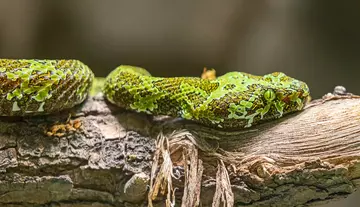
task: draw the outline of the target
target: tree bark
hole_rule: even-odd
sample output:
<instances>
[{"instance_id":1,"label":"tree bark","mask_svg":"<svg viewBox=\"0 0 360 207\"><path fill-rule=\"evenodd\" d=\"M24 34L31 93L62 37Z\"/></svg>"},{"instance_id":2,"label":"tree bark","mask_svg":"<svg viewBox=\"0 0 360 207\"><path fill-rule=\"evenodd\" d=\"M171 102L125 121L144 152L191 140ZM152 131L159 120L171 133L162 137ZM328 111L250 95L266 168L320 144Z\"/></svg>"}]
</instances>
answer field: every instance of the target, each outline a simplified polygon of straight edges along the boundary
<instances>
[{"instance_id":1,"label":"tree bark","mask_svg":"<svg viewBox=\"0 0 360 207\"><path fill-rule=\"evenodd\" d=\"M84 104L68 112L38 117L1 117L0 122L0 204L5 207L36 206L86 207L91 206L109 207L118 206L161 206L175 202L180 206L217 206L221 204L244 206L315 206L340 198L344 198L355 191L360 184L360 99L354 96L334 97L314 101L304 111L237 132L221 131L207 128L198 124L166 117L156 117L122 110L107 103L100 94L94 97L90 97Z\"/></svg>"}]
</instances>

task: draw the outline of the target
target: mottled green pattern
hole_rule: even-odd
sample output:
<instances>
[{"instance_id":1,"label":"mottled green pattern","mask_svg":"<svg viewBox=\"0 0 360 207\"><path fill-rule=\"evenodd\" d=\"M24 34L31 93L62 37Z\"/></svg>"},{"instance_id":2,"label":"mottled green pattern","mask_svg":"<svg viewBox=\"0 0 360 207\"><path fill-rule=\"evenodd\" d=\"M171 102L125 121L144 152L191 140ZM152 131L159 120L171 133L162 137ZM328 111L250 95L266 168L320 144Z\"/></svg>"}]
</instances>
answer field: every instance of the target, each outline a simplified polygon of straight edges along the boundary
<instances>
[{"instance_id":1,"label":"mottled green pattern","mask_svg":"<svg viewBox=\"0 0 360 207\"><path fill-rule=\"evenodd\" d=\"M46 114L70 108L84 101L87 95L94 76L91 70L84 64L76 60L57 60L15 59L0 59L0 116L13 116L36 115Z\"/></svg>"},{"instance_id":2,"label":"mottled green pattern","mask_svg":"<svg viewBox=\"0 0 360 207\"><path fill-rule=\"evenodd\" d=\"M240 72L230 72L214 80L207 80L194 77L181 77L167 78L153 77L144 69L131 66L120 66L110 73L105 83L104 93L109 101L121 107L128 109L155 115L169 115L199 122L206 125L221 128L230 128L234 129L248 127L266 120L279 118L288 113L301 110L310 99L308 87L304 82L294 79L282 73L273 73L263 76L256 76Z\"/></svg>"}]
</instances>

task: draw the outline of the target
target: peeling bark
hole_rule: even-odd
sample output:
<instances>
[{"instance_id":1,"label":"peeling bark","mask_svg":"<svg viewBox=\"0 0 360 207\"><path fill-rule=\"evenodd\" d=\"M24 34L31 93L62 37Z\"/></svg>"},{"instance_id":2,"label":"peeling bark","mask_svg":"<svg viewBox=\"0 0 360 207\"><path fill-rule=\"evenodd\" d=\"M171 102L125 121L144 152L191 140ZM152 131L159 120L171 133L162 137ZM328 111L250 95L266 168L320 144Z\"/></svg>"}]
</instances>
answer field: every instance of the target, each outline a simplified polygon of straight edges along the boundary
<instances>
[{"instance_id":1,"label":"peeling bark","mask_svg":"<svg viewBox=\"0 0 360 207\"><path fill-rule=\"evenodd\" d=\"M153 189L149 182L161 175L160 167L163 163L163 153L159 152L159 158L154 160L154 154L160 148L155 146L161 133L169 144L165 151L170 152L172 173L168 176L172 177L171 187L174 191L177 204L183 202L183 206L196 205L208 206L222 204L246 206L315 206L335 199L344 198L355 191L360 184L360 99L352 96L336 99L315 101L312 106L300 112L238 132L228 132L211 129L190 122L162 117L156 117L125 111L105 102L102 95L89 98L83 105L71 111L42 117L15 118L1 117L0 122L0 205L5 207L32 206L86 207L91 206L109 207L120 206L147 206L149 188ZM162 206L168 194L161 196L161 189L153 202L154 206ZM169 183L161 182L167 188ZM230 185L225 183L228 178ZM155 170L151 174L152 166Z\"/></svg>"}]
</instances>

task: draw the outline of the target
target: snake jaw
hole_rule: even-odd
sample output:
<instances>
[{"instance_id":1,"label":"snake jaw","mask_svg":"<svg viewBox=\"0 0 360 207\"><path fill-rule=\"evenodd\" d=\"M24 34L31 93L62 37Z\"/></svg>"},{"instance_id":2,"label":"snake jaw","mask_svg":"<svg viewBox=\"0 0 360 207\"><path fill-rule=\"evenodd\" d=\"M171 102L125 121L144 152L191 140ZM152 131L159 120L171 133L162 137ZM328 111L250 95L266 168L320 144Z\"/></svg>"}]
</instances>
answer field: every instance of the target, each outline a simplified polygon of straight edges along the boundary
<instances>
[{"instance_id":1,"label":"snake jaw","mask_svg":"<svg viewBox=\"0 0 360 207\"><path fill-rule=\"evenodd\" d=\"M265 114L268 113L269 109L270 110L272 103L271 102L269 103L263 108L258 111L259 113L260 111L260 117L261 115L260 119L263 119Z\"/></svg>"},{"instance_id":2,"label":"snake jaw","mask_svg":"<svg viewBox=\"0 0 360 207\"><path fill-rule=\"evenodd\" d=\"M286 105L285 102L281 101L277 101L276 103L275 101L275 105L274 103L276 109L279 114L278 118L282 117L284 112L284 106Z\"/></svg>"}]
</instances>

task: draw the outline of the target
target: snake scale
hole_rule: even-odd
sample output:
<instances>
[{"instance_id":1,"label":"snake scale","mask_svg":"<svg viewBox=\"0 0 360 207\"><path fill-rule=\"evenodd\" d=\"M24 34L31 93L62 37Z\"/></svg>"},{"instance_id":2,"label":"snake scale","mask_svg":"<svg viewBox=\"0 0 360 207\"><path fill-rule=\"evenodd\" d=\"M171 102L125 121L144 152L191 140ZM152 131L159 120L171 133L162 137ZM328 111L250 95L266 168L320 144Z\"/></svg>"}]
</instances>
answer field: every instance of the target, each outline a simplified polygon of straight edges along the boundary
<instances>
[{"instance_id":1,"label":"snake scale","mask_svg":"<svg viewBox=\"0 0 360 207\"><path fill-rule=\"evenodd\" d=\"M227 129L235 129L249 127L264 121L280 118L285 114L301 110L310 99L308 86L303 82L287 76L283 73L277 72L261 76L257 76L241 72L230 72L213 80L202 79L195 77L171 77L167 78L151 76L149 72L142 68L132 66L122 65L113 70L108 76L103 87L103 92L108 101L120 107L139 112L143 112L154 115L167 115L194 121L211 127ZM0 116L17 116L44 115L71 108L85 100L94 78L93 72L84 64L77 60L48 60L26 59L0 59Z\"/></svg>"}]
</instances>

